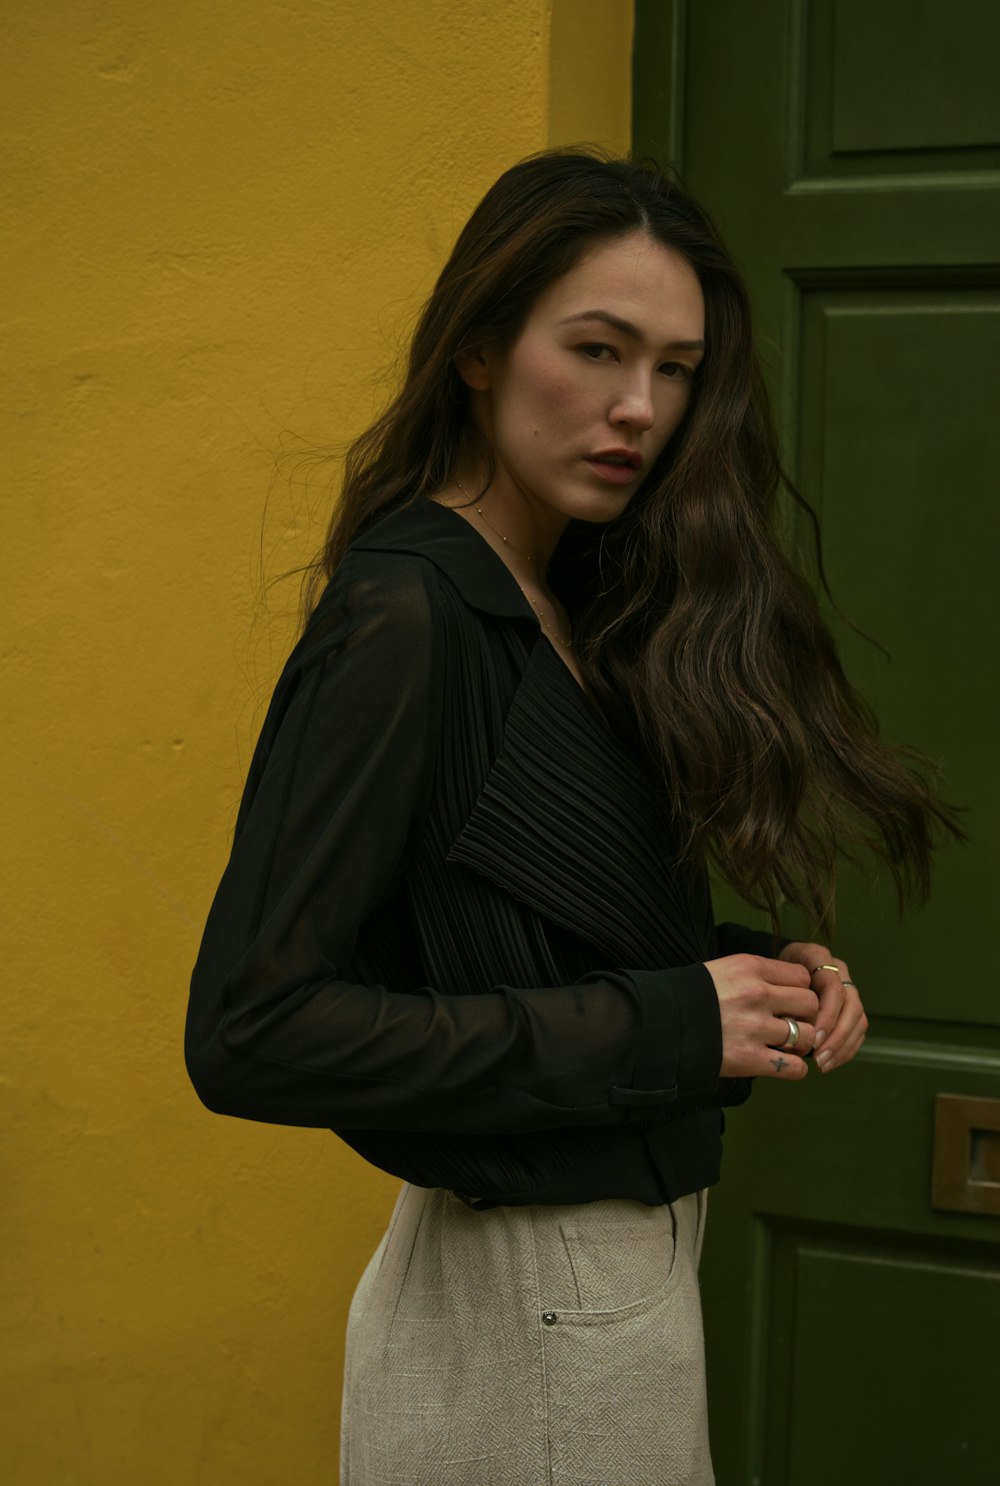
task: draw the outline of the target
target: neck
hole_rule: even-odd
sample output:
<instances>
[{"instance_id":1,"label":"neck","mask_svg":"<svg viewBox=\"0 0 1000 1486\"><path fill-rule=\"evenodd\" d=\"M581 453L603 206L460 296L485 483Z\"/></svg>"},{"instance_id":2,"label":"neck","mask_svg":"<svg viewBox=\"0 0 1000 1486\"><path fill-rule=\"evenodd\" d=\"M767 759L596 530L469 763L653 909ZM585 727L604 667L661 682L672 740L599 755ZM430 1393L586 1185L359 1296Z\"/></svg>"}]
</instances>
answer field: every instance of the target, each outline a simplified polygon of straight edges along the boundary
<instances>
[{"instance_id":1,"label":"neck","mask_svg":"<svg viewBox=\"0 0 1000 1486\"><path fill-rule=\"evenodd\" d=\"M544 535L540 535L537 523L510 521L511 528L517 526L518 540L512 537L495 520L500 502L493 502L493 510L487 511L488 499L492 489L477 498L476 489L453 477L448 488L434 497L440 503L448 506L479 531L480 535L493 549L505 564L538 616L541 626L562 649L569 650L572 646L571 624L562 606L547 585L545 571L556 541L567 523L563 519L555 537L547 541Z\"/></svg>"},{"instance_id":2,"label":"neck","mask_svg":"<svg viewBox=\"0 0 1000 1486\"><path fill-rule=\"evenodd\" d=\"M451 480L457 494L448 504L466 505L474 520L515 573L527 580L544 586L547 567L557 544L568 524L568 518L546 507L541 507L510 482L496 478L484 491L482 478L466 472Z\"/></svg>"}]
</instances>

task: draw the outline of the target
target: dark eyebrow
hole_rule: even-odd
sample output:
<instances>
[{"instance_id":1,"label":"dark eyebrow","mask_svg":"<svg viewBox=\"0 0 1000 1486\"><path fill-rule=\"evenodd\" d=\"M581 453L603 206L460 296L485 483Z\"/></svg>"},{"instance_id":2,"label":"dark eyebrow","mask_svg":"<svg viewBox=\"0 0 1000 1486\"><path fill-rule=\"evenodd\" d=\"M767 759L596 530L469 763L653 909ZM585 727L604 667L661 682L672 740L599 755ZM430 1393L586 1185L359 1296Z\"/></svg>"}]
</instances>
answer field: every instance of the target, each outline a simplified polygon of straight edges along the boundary
<instances>
[{"instance_id":1,"label":"dark eyebrow","mask_svg":"<svg viewBox=\"0 0 1000 1486\"><path fill-rule=\"evenodd\" d=\"M643 340L642 333L634 324L610 312L598 308L573 315L559 322L560 325L587 320L597 320L606 323L620 332L636 340ZM696 339L692 340L681 340L670 342L664 349L677 350L701 351L705 349L705 340Z\"/></svg>"}]
</instances>

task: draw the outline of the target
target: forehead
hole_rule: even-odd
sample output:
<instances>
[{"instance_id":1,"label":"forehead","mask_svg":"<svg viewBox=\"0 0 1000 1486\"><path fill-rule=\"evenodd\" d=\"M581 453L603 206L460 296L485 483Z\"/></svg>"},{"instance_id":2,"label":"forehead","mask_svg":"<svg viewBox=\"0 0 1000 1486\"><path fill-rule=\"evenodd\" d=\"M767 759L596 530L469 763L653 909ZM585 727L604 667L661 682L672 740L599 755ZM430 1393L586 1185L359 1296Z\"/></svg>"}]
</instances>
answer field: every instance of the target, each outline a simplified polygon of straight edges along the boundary
<instances>
[{"instance_id":1,"label":"forehead","mask_svg":"<svg viewBox=\"0 0 1000 1486\"><path fill-rule=\"evenodd\" d=\"M530 318L554 322L596 307L632 321L649 339L700 338L704 333L704 301L698 276L685 258L643 233L636 232L624 237L602 242L588 249L576 265L546 288L535 303Z\"/></svg>"}]
</instances>

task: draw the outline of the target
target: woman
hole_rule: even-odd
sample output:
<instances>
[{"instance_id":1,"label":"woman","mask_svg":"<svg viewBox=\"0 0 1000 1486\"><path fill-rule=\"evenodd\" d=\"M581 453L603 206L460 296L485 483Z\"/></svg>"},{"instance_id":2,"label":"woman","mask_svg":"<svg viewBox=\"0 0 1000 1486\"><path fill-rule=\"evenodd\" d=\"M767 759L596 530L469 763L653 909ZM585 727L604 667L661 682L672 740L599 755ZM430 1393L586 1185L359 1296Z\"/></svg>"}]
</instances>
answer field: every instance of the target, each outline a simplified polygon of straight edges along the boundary
<instances>
[{"instance_id":1,"label":"woman","mask_svg":"<svg viewBox=\"0 0 1000 1486\"><path fill-rule=\"evenodd\" d=\"M926 883L932 825L954 829L947 810L875 735L844 678L810 592L783 557L771 529L779 469L740 279L702 210L653 167L553 151L515 165L489 192L464 229L417 327L404 387L390 409L354 447L318 576L327 580L273 696L193 978L185 1049L192 1080L209 1108L247 1118L335 1128L359 1153L407 1183L351 1309L346 1370L342 1481L458 1485L711 1482L696 1271L707 1187L718 1178L723 1106L746 1099L752 1075L798 1083L810 1054L826 1073L852 1060L867 1024L847 963L827 947L713 923L705 863L772 910L787 898L827 919L837 852L864 844L881 852L900 882Z\"/></svg>"}]
</instances>

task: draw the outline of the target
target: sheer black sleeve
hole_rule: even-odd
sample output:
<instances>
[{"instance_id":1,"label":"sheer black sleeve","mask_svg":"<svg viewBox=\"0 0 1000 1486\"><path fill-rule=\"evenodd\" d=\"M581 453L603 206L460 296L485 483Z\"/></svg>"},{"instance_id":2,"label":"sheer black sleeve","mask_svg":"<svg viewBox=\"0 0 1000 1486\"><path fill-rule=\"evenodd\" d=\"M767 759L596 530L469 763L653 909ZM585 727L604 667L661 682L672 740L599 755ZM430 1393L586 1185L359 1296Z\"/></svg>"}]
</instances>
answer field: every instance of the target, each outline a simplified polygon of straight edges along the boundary
<instances>
[{"instance_id":1,"label":"sheer black sleeve","mask_svg":"<svg viewBox=\"0 0 1000 1486\"><path fill-rule=\"evenodd\" d=\"M748 953L771 959L778 958L782 949L792 941L770 931L751 928L738 923L728 922L718 925L716 930L720 956L742 953Z\"/></svg>"},{"instance_id":2,"label":"sheer black sleeve","mask_svg":"<svg viewBox=\"0 0 1000 1486\"><path fill-rule=\"evenodd\" d=\"M277 687L251 766L230 859L211 909L191 985L185 1043L188 1072L203 1103L217 1112L280 1123L341 1129L512 1132L580 1124L612 1124L649 1116L666 1103L701 1096L718 1084L722 1035L709 975L701 964L662 972L597 971L574 985L526 989L500 985L485 994L450 996L424 985L402 988L353 984L341 977L362 922L396 892L429 797L439 722L442 654L436 573L424 559L401 554L358 552L348 556L323 598Z\"/></svg>"}]
</instances>

